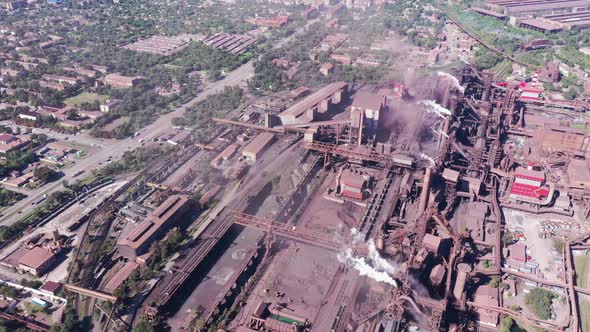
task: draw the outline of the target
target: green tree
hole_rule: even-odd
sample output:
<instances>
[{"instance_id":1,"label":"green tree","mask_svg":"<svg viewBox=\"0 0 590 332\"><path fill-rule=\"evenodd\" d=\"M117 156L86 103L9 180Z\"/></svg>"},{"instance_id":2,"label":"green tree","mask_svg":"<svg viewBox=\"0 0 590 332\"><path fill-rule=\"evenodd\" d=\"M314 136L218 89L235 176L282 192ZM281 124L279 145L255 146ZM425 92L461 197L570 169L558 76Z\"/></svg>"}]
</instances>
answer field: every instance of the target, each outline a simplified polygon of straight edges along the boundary
<instances>
[{"instance_id":1,"label":"green tree","mask_svg":"<svg viewBox=\"0 0 590 332\"><path fill-rule=\"evenodd\" d=\"M563 93L563 97L567 100L573 100L577 97L578 93L576 89L574 88L570 88L565 92Z\"/></svg>"},{"instance_id":2,"label":"green tree","mask_svg":"<svg viewBox=\"0 0 590 332\"><path fill-rule=\"evenodd\" d=\"M48 182L56 173L54 170L46 166L42 166L34 169L33 174L34 176L39 182L44 183Z\"/></svg>"},{"instance_id":3,"label":"green tree","mask_svg":"<svg viewBox=\"0 0 590 332\"><path fill-rule=\"evenodd\" d=\"M514 240L514 235L512 232L508 231L507 231L503 234L502 239L502 241L504 245L506 245L511 244Z\"/></svg>"},{"instance_id":4,"label":"green tree","mask_svg":"<svg viewBox=\"0 0 590 332\"><path fill-rule=\"evenodd\" d=\"M513 326L514 326L514 322L512 318L510 317L505 317L502 321L500 325L499 331L502 332L510 332Z\"/></svg>"},{"instance_id":5,"label":"green tree","mask_svg":"<svg viewBox=\"0 0 590 332\"><path fill-rule=\"evenodd\" d=\"M477 68L481 70L488 69L492 68L503 60L503 58L494 52L490 51L485 48L481 47L476 51L475 58L475 64Z\"/></svg>"},{"instance_id":6,"label":"green tree","mask_svg":"<svg viewBox=\"0 0 590 332\"><path fill-rule=\"evenodd\" d=\"M525 295L525 301L527 305L535 314L539 318L545 320L549 319L551 315L551 307L552 299L556 297L554 293L544 289L540 288L535 288Z\"/></svg>"},{"instance_id":7,"label":"green tree","mask_svg":"<svg viewBox=\"0 0 590 332\"><path fill-rule=\"evenodd\" d=\"M498 288L500 284L500 279L497 277L493 277L488 284L489 286L494 288Z\"/></svg>"},{"instance_id":8,"label":"green tree","mask_svg":"<svg viewBox=\"0 0 590 332\"><path fill-rule=\"evenodd\" d=\"M132 330L132 332L155 332L155 330L154 326L151 325L151 323L144 319L141 319L138 323Z\"/></svg>"}]
</instances>

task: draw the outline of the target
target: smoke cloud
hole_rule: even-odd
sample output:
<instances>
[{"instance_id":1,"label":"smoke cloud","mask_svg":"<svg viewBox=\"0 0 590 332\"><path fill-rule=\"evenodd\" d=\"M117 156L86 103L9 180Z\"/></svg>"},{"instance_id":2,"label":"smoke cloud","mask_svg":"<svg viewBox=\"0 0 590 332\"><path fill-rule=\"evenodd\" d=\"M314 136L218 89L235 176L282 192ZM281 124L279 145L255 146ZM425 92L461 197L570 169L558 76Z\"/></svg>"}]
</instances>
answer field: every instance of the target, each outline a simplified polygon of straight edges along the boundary
<instances>
[{"instance_id":1,"label":"smoke cloud","mask_svg":"<svg viewBox=\"0 0 590 332\"><path fill-rule=\"evenodd\" d=\"M443 107L438 104L433 100L422 100L418 102L420 103L419 104L423 105L427 108L425 110L429 113L434 114L442 118L445 118L446 116L450 116L452 115L451 111Z\"/></svg>"},{"instance_id":2,"label":"smoke cloud","mask_svg":"<svg viewBox=\"0 0 590 332\"><path fill-rule=\"evenodd\" d=\"M434 159L429 156L426 154L422 152L421 151L420 156L423 160L427 160L433 165L435 165L435 163Z\"/></svg>"},{"instance_id":3,"label":"smoke cloud","mask_svg":"<svg viewBox=\"0 0 590 332\"><path fill-rule=\"evenodd\" d=\"M439 71L438 70L437 75L440 77L448 78L453 84L454 87L458 89L461 93L464 93L464 87L460 85L460 84L457 78L451 74Z\"/></svg>"},{"instance_id":4,"label":"smoke cloud","mask_svg":"<svg viewBox=\"0 0 590 332\"><path fill-rule=\"evenodd\" d=\"M395 287L398 287L397 282L390 276L395 273L395 267L382 257L381 257L372 238L367 243L368 251L368 255L366 259L362 257L355 256L352 248L346 248L340 253L337 256L338 261L358 271L361 276L366 276L376 281L386 283ZM353 228L351 231L354 244L362 240L362 234L358 230Z\"/></svg>"}]
</instances>

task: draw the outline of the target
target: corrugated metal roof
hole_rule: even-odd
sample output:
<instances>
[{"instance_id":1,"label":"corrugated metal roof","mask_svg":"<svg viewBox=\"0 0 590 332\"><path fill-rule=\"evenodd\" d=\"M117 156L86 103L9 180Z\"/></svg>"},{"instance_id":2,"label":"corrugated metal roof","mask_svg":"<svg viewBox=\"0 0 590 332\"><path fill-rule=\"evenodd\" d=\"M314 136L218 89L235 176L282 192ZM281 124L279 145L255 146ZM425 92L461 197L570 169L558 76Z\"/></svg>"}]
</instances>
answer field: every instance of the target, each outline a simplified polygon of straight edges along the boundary
<instances>
[{"instance_id":1,"label":"corrugated metal roof","mask_svg":"<svg viewBox=\"0 0 590 332\"><path fill-rule=\"evenodd\" d=\"M358 92L355 96L353 100L352 107L363 109L373 110L377 111L381 109L384 103L384 97L376 94L365 92Z\"/></svg>"},{"instance_id":2,"label":"corrugated metal roof","mask_svg":"<svg viewBox=\"0 0 590 332\"><path fill-rule=\"evenodd\" d=\"M36 247L31 250L23 255L19 260L19 264L21 264L34 269L37 269L44 265L47 262L53 259L55 255L51 252L44 249L40 247Z\"/></svg>"},{"instance_id":3,"label":"corrugated metal roof","mask_svg":"<svg viewBox=\"0 0 590 332\"><path fill-rule=\"evenodd\" d=\"M267 146L274 138L274 134L266 132L262 132L264 133L261 133L254 139L244 148L243 153L251 153L256 155L257 154Z\"/></svg>"},{"instance_id":4,"label":"corrugated metal roof","mask_svg":"<svg viewBox=\"0 0 590 332\"><path fill-rule=\"evenodd\" d=\"M518 183L513 183L510 193L513 195L523 196L526 197L539 199L545 197L549 194L549 190L545 188L529 185Z\"/></svg>"},{"instance_id":5,"label":"corrugated metal roof","mask_svg":"<svg viewBox=\"0 0 590 332\"><path fill-rule=\"evenodd\" d=\"M516 169L515 173L515 177L519 178L532 180L542 182L546 181L545 180L545 173L541 171L531 170L521 167Z\"/></svg>"},{"instance_id":6,"label":"corrugated metal roof","mask_svg":"<svg viewBox=\"0 0 590 332\"><path fill-rule=\"evenodd\" d=\"M329 96L342 89L346 88L349 85L345 82L336 82L329 85L310 95L304 99L282 112L279 116L293 116L297 117L309 109L318 104L323 100Z\"/></svg>"}]
</instances>

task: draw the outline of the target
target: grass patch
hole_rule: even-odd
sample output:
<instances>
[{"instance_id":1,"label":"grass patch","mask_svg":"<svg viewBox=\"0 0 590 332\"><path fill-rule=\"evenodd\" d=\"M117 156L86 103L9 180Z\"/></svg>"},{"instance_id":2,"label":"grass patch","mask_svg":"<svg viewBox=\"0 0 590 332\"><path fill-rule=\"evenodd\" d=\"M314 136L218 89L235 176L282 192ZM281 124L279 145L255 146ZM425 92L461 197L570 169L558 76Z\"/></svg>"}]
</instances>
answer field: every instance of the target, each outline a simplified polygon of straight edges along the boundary
<instances>
[{"instance_id":1,"label":"grass patch","mask_svg":"<svg viewBox=\"0 0 590 332\"><path fill-rule=\"evenodd\" d=\"M576 277L576 285L580 286L581 287L585 287L587 286L588 276L588 266L587 268L588 261L586 253L585 255L575 256L574 261L575 265Z\"/></svg>"},{"instance_id":2,"label":"grass patch","mask_svg":"<svg viewBox=\"0 0 590 332\"><path fill-rule=\"evenodd\" d=\"M582 329L584 331L590 331L590 316L586 313L590 313L590 301L586 300L582 300L580 303L581 309L581 313L584 313L581 315L581 319Z\"/></svg>"},{"instance_id":3,"label":"grass patch","mask_svg":"<svg viewBox=\"0 0 590 332\"><path fill-rule=\"evenodd\" d=\"M93 104L95 101L102 102L106 101L109 97L108 96L100 95L95 93L83 92L83 93L65 100L66 105L70 107L78 107L83 104L86 103Z\"/></svg>"},{"instance_id":4,"label":"grass patch","mask_svg":"<svg viewBox=\"0 0 590 332\"><path fill-rule=\"evenodd\" d=\"M507 60L505 60L499 63L491 69L495 74L495 76L501 78L505 78L509 76L512 72L512 62Z\"/></svg>"}]
</instances>

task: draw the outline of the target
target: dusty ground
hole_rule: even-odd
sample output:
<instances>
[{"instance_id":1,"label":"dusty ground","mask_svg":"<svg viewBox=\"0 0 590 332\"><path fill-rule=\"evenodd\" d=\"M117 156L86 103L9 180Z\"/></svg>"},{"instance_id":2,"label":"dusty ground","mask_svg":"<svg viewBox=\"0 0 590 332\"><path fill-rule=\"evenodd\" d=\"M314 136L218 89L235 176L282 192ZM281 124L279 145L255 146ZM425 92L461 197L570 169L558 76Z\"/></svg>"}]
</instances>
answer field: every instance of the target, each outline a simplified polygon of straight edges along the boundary
<instances>
[{"instance_id":1,"label":"dusty ground","mask_svg":"<svg viewBox=\"0 0 590 332\"><path fill-rule=\"evenodd\" d=\"M504 209L507 227L519 227L523 229L527 239L522 242L527 245L527 251L529 251L530 255L539 265L546 279L553 280L557 280L559 264L555 264L553 257L555 256L553 239L543 239L538 236L540 222L549 218L546 216L540 216L510 209Z\"/></svg>"},{"instance_id":2,"label":"dusty ground","mask_svg":"<svg viewBox=\"0 0 590 332\"><path fill-rule=\"evenodd\" d=\"M335 257L336 253L302 244L296 244L282 250L270 265L266 273L257 285L253 293L248 299L242 317L241 324L246 321L260 301L276 304L280 302L285 304L290 313L306 318L313 322L315 316L322 305L323 300L340 264ZM282 298L275 297L276 291L286 293ZM266 294L265 289L269 290Z\"/></svg>"},{"instance_id":3,"label":"dusty ground","mask_svg":"<svg viewBox=\"0 0 590 332\"><path fill-rule=\"evenodd\" d=\"M347 236L350 231L351 226L355 226L360 220L362 216L362 208L350 203L338 203L327 199L323 197L327 192L328 188L334 187L336 173L329 173L315 196L299 220L297 225L303 229L311 232L320 233L334 240L342 239Z\"/></svg>"},{"instance_id":4,"label":"dusty ground","mask_svg":"<svg viewBox=\"0 0 590 332\"><path fill-rule=\"evenodd\" d=\"M199 306L206 308L218 295L234 275L238 272L238 268L242 263L249 252L255 249L257 240L262 235L261 231L251 228L245 228L235 240L230 248L226 250L207 274L205 278L198 284L174 316L166 320L172 331L181 331L183 327L187 327L194 316L194 312Z\"/></svg>"}]
</instances>

